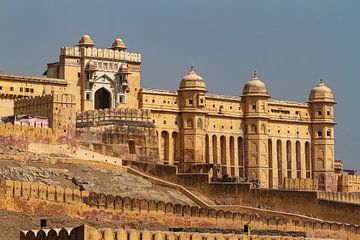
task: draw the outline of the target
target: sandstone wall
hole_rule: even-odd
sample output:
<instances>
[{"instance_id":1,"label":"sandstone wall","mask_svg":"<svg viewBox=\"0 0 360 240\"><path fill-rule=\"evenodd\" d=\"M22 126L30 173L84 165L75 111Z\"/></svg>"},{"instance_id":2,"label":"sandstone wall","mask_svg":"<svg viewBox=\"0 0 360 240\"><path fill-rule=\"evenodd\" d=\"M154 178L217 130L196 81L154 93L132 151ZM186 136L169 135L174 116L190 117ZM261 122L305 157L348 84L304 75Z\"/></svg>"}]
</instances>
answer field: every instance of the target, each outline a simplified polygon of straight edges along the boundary
<instances>
[{"instance_id":1,"label":"sandstone wall","mask_svg":"<svg viewBox=\"0 0 360 240\"><path fill-rule=\"evenodd\" d=\"M76 147L76 142L74 136L74 129L69 129L65 132L62 130L54 130L50 128L41 128L26 126L14 125L10 123L0 124L0 142L2 146L7 146L19 149L25 151L32 151L36 153L48 153L52 151L52 153L73 154Z\"/></svg>"},{"instance_id":2,"label":"sandstone wall","mask_svg":"<svg viewBox=\"0 0 360 240\"><path fill-rule=\"evenodd\" d=\"M158 162L159 155L155 127L150 120L150 111L146 110L126 109L102 109L100 110L94 110L78 113L77 118L77 142L83 149L93 151L105 155L118 158L132 160L147 162Z\"/></svg>"},{"instance_id":3,"label":"sandstone wall","mask_svg":"<svg viewBox=\"0 0 360 240\"><path fill-rule=\"evenodd\" d=\"M162 222L170 227L200 227L237 228L250 221L253 229L307 232L311 236L327 236L338 237L351 236L355 239L360 236L360 226L319 220L312 218L301 216L285 216L281 213L266 211L253 211L244 212L221 209L225 206L217 206L218 209L183 205L168 203L151 201L143 199L130 198L83 191L81 192L76 189L63 188L55 186L49 186L41 184L4 180L0 182L0 206L5 209L13 211L29 212L43 215L62 214L79 217L101 218L104 220L109 220L123 216L134 220L151 221L155 219Z\"/></svg>"},{"instance_id":4,"label":"sandstone wall","mask_svg":"<svg viewBox=\"0 0 360 240\"><path fill-rule=\"evenodd\" d=\"M133 229L132 230L118 229L114 230L109 228L105 229L97 229L84 225L71 229L52 229L35 231L37 230L21 231L20 234L20 240L46 239L63 240L67 239L78 240L150 240L177 240L175 239L184 240L212 240L216 239L221 240L270 240L275 238L267 236L259 236L255 235L249 236L244 235L226 234L202 233L169 232L155 231L149 231L147 230L141 231ZM301 237L297 238L289 237L276 237L277 240L297 240L308 239Z\"/></svg>"}]
</instances>

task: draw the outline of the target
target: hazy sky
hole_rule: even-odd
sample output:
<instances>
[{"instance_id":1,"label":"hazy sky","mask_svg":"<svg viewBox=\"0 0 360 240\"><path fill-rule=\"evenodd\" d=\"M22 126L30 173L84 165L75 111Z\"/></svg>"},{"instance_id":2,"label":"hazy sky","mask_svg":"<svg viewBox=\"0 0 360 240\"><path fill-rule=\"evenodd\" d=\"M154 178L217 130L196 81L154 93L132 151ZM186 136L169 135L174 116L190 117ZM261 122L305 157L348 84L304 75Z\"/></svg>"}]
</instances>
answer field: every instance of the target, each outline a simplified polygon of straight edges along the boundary
<instances>
[{"instance_id":1,"label":"hazy sky","mask_svg":"<svg viewBox=\"0 0 360 240\"><path fill-rule=\"evenodd\" d=\"M336 109L336 158L344 161L347 168L355 168L360 170L360 132L359 127L360 111L359 107L360 99L359 61L360 51L360 1L335 1L329 0L319 1L269 1L211 0L151 1L91 1L65 0L59 1L41 0L33 1L0 0L0 72L28 75L41 75L46 68L46 63L58 60L60 46L75 46L83 33L89 34L99 48L109 48L116 36L121 36L130 51L142 53L142 86L156 88L177 89L180 80L192 63L205 79L209 92L240 96L244 83L249 79L255 69L267 86L272 98L306 101L311 89L323 78L326 85L332 88L337 102Z\"/></svg>"}]
</instances>

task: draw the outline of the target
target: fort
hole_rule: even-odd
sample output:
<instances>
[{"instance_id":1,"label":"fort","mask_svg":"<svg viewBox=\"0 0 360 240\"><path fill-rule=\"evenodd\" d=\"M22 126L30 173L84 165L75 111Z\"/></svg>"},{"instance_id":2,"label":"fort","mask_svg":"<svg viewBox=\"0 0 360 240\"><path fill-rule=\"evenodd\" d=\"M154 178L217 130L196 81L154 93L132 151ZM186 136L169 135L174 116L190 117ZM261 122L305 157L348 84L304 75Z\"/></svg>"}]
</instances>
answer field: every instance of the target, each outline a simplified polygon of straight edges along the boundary
<instances>
[{"instance_id":1,"label":"fort","mask_svg":"<svg viewBox=\"0 0 360 240\"><path fill-rule=\"evenodd\" d=\"M335 101L332 91L322 80L310 90L303 102L272 99L266 85L255 71L239 92L239 96L228 96L208 93L206 82L193 67L183 76L176 90L147 89L141 86L141 54L128 52L125 44L120 38L116 38L110 49L95 48L93 39L84 34L76 47L61 47L59 61L48 64L44 77L23 76L0 74L0 141L3 148L16 149L21 153L39 154L39 163L46 161L62 164L68 159L84 162L94 161L107 168L118 167L130 174L146 179L156 185L179 191L194 202L194 206L130 197L117 196L80 188L73 188L7 179L0 180L0 204L2 210L47 216L64 215L81 219L96 217L108 221L125 217L132 220L150 222L155 220L169 227L168 231L162 232L115 230L100 230L84 225L71 230L61 229L20 231L21 239L162 239L166 238L183 239L250 239L243 235L208 234L171 232L170 228L211 228L234 229L251 222L254 230L258 230L305 233L305 237L335 237L347 239L357 239L360 235L360 177L343 171L343 165L334 159L335 143L334 129L336 124L334 113ZM273 239L260 234L252 239ZM27 115L33 121L16 121ZM280 236L276 239L306 239L303 237L295 238ZM7 157L19 158L19 154L12 154Z\"/></svg>"}]
</instances>

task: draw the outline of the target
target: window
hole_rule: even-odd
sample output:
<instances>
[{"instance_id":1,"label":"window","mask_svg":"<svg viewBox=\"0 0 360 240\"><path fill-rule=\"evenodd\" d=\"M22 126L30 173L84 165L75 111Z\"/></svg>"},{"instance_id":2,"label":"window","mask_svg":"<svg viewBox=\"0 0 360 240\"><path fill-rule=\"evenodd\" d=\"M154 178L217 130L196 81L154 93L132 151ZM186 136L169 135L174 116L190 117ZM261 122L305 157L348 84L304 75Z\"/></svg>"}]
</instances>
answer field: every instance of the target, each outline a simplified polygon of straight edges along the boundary
<instances>
[{"instance_id":1,"label":"window","mask_svg":"<svg viewBox=\"0 0 360 240\"><path fill-rule=\"evenodd\" d=\"M78 71L77 76L80 77L80 72L79 73Z\"/></svg>"},{"instance_id":2,"label":"window","mask_svg":"<svg viewBox=\"0 0 360 240\"><path fill-rule=\"evenodd\" d=\"M30 92L33 93L34 91L34 89L32 88L30 88Z\"/></svg>"},{"instance_id":3,"label":"window","mask_svg":"<svg viewBox=\"0 0 360 240\"><path fill-rule=\"evenodd\" d=\"M166 120L165 121L164 119L163 124L166 124Z\"/></svg>"},{"instance_id":4,"label":"window","mask_svg":"<svg viewBox=\"0 0 360 240\"><path fill-rule=\"evenodd\" d=\"M91 98L91 94L90 93L86 93L86 100L90 100Z\"/></svg>"},{"instance_id":5,"label":"window","mask_svg":"<svg viewBox=\"0 0 360 240\"><path fill-rule=\"evenodd\" d=\"M155 103L155 100L153 98L152 103Z\"/></svg>"},{"instance_id":6,"label":"window","mask_svg":"<svg viewBox=\"0 0 360 240\"><path fill-rule=\"evenodd\" d=\"M29 92L29 88L25 88L25 92Z\"/></svg>"},{"instance_id":7,"label":"window","mask_svg":"<svg viewBox=\"0 0 360 240\"><path fill-rule=\"evenodd\" d=\"M93 79L92 78L92 73L91 72L87 72L87 80Z\"/></svg>"},{"instance_id":8,"label":"window","mask_svg":"<svg viewBox=\"0 0 360 240\"><path fill-rule=\"evenodd\" d=\"M203 104L203 99L200 99L200 103Z\"/></svg>"},{"instance_id":9,"label":"window","mask_svg":"<svg viewBox=\"0 0 360 240\"><path fill-rule=\"evenodd\" d=\"M327 136L330 137L331 137L331 130L328 130L327 132Z\"/></svg>"},{"instance_id":10,"label":"window","mask_svg":"<svg viewBox=\"0 0 360 240\"><path fill-rule=\"evenodd\" d=\"M322 115L322 111L318 111L318 115L321 116Z\"/></svg>"},{"instance_id":11,"label":"window","mask_svg":"<svg viewBox=\"0 0 360 240\"><path fill-rule=\"evenodd\" d=\"M126 96L123 94L119 94L118 97L118 102L121 103L126 103Z\"/></svg>"},{"instance_id":12,"label":"window","mask_svg":"<svg viewBox=\"0 0 360 240\"><path fill-rule=\"evenodd\" d=\"M318 133L318 137L322 137L322 132L320 131L318 131L317 135Z\"/></svg>"},{"instance_id":13,"label":"window","mask_svg":"<svg viewBox=\"0 0 360 240\"><path fill-rule=\"evenodd\" d=\"M20 91L21 92L23 92L23 88L21 86Z\"/></svg>"},{"instance_id":14,"label":"window","mask_svg":"<svg viewBox=\"0 0 360 240\"><path fill-rule=\"evenodd\" d=\"M189 99L189 104L192 105L193 104L193 100L191 99Z\"/></svg>"},{"instance_id":15,"label":"window","mask_svg":"<svg viewBox=\"0 0 360 240\"><path fill-rule=\"evenodd\" d=\"M330 111L327 111L327 115L330 116Z\"/></svg>"},{"instance_id":16,"label":"window","mask_svg":"<svg viewBox=\"0 0 360 240\"><path fill-rule=\"evenodd\" d=\"M256 110L256 104L253 104L252 106L252 110Z\"/></svg>"},{"instance_id":17,"label":"window","mask_svg":"<svg viewBox=\"0 0 360 240\"><path fill-rule=\"evenodd\" d=\"M14 91L14 87L10 87L10 91Z\"/></svg>"},{"instance_id":18,"label":"window","mask_svg":"<svg viewBox=\"0 0 360 240\"><path fill-rule=\"evenodd\" d=\"M2 86L0 86L0 90L2 90Z\"/></svg>"}]
</instances>

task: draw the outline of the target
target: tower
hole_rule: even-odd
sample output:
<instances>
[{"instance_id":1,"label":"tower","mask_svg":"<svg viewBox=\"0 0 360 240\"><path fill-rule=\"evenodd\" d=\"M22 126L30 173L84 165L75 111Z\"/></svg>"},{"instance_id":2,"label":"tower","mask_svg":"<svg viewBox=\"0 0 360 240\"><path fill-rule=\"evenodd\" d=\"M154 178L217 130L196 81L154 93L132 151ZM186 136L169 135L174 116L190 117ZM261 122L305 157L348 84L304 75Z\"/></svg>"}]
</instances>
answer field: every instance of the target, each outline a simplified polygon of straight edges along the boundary
<instances>
[{"instance_id":1,"label":"tower","mask_svg":"<svg viewBox=\"0 0 360 240\"><path fill-rule=\"evenodd\" d=\"M323 81L321 79L319 84L311 90L309 98L309 104L311 116L312 142L311 146L312 152L312 160L313 178L318 180L319 188L328 191L336 191L337 189L334 171L334 128L335 124L334 117L334 106L336 103L334 100L333 94L331 89L324 85Z\"/></svg>"},{"instance_id":2,"label":"tower","mask_svg":"<svg viewBox=\"0 0 360 240\"><path fill-rule=\"evenodd\" d=\"M252 79L245 84L243 91L242 101L244 114L245 144L245 158L246 176L253 179L260 179L260 187L266 188L269 186L268 165L268 136L267 132L268 120L267 108L269 96L266 86L257 76L255 71Z\"/></svg>"},{"instance_id":3,"label":"tower","mask_svg":"<svg viewBox=\"0 0 360 240\"><path fill-rule=\"evenodd\" d=\"M180 127L181 135L181 155L180 160L183 164L183 170L186 171L192 165L198 163L205 163L205 131L204 129L205 113L204 109L205 105L205 100L206 86L203 78L195 72L194 68L192 66L190 70L182 79L179 88L178 99L180 111L181 112L180 119L181 123Z\"/></svg>"}]
</instances>

